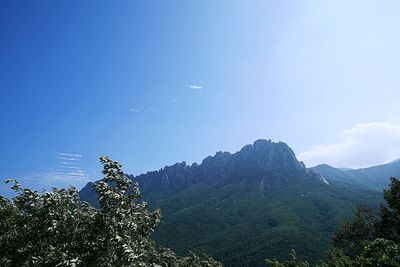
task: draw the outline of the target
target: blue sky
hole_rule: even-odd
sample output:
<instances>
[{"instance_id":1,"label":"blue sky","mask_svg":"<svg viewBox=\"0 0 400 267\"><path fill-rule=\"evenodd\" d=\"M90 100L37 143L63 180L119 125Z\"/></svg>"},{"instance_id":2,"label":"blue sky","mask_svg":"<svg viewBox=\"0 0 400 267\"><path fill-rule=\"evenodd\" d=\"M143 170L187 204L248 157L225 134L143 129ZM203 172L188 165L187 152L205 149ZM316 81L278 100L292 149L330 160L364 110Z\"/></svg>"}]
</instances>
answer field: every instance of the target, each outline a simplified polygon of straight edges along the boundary
<instances>
[{"instance_id":1,"label":"blue sky","mask_svg":"<svg viewBox=\"0 0 400 267\"><path fill-rule=\"evenodd\" d=\"M180 161L197 162L219 150L234 152L244 145L261 138L287 142L308 166L325 163L340 167L362 167L382 163L400 157L400 41L400 1L134 1L41 1L1 1L0 6L0 69L1 177L14 177L35 188L74 185L80 187L88 181L100 178L99 156L105 154L121 162L128 173L138 174Z\"/></svg>"}]
</instances>

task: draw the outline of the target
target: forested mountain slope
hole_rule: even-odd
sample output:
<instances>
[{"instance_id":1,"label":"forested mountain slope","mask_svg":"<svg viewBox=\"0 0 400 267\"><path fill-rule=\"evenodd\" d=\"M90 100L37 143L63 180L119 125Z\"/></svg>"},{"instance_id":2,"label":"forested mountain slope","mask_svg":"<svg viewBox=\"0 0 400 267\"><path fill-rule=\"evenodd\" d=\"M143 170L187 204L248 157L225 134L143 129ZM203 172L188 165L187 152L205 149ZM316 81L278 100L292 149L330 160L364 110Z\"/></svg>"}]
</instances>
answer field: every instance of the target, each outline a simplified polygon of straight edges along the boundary
<instances>
[{"instance_id":1,"label":"forested mountain slope","mask_svg":"<svg viewBox=\"0 0 400 267\"><path fill-rule=\"evenodd\" d=\"M292 247L296 250L299 256L313 263L323 258L325 250L330 247L331 235L341 218L352 216L356 203L365 203L376 207L381 200L381 192L370 191L361 187L354 187L334 181L328 182L320 175L297 160L293 151L283 142L275 143L268 140L258 140L254 144L245 146L238 153L218 152L214 157L208 157L200 164L187 165L183 162L156 171L130 178L138 181L144 197L153 208L160 207L165 221L154 235L156 241L181 253L191 250L208 254L221 261L227 266L261 266L266 258L284 258ZM93 202L95 196L89 183L81 192L82 198Z\"/></svg>"},{"instance_id":2,"label":"forested mountain slope","mask_svg":"<svg viewBox=\"0 0 400 267\"><path fill-rule=\"evenodd\" d=\"M381 191L389 185L390 181L390 177L400 177L400 161L397 160L390 163L371 167L367 168L353 169L344 169L335 168L331 166L325 164L314 167L312 169L323 176L325 178L330 181L336 181L350 185L355 186L368 188L368 189Z\"/></svg>"}]
</instances>

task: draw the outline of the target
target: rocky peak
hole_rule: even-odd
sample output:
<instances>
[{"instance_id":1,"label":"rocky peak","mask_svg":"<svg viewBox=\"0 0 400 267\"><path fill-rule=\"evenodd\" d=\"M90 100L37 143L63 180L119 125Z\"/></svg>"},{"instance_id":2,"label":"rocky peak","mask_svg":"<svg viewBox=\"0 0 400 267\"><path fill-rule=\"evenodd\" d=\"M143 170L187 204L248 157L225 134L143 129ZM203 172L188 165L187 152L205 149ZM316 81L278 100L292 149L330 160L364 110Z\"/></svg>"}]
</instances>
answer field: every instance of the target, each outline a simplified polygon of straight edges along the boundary
<instances>
[{"instance_id":1,"label":"rocky peak","mask_svg":"<svg viewBox=\"0 0 400 267\"><path fill-rule=\"evenodd\" d=\"M318 174L307 169L303 163L297 160L294 152L286 143L260 139L251 144L245 146L239 151L233 154L226 152L219 151L213 156L206 157L200 164L195 163L189 166L185 162L177 163L171 166L167 166L157 171L150 172L135 177L129 176L130 178L139 182L142 192L154 192L162 190L177 191L198 183L215 184L235 183L245 180L246 183L259 183L261 180L265 185L274 180L283 180L291 182L297 181L308 180L324 182L323 178Z\"/></svg>"},{"instance_id":2,"label":"rocky peak","mask_svg":"<svg viewBox=\"0 0 400 267\"><path fill-rule=\"evenodd\" d=\"M235 155L240 162L241 160L241 165L245 165L253 170L266 171L284 173L305 173L306 170L305 165L298 161L293 151L286 143L282 142L275 143L270 140L265 140L261 139L254 142L253 145L248 145L244 147L238 152Z\"/></svg>"}]
</instances>

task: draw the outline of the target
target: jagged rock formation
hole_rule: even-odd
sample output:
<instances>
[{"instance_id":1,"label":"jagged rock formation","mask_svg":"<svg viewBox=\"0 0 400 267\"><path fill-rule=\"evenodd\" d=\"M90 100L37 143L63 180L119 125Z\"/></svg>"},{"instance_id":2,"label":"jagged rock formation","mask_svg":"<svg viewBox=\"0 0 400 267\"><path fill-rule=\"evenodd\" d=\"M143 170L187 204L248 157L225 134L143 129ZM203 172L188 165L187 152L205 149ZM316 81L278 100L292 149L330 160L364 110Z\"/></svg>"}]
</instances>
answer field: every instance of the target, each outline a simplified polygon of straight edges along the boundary
<instances>
[{"instance_id":1,"label":"jagged rock formation","mask_svg":"<svg viewBox=\"0 0 400 267\"><path fill-rule=\"evenodd\" d=\"M226 152L218 152L212 157L210 156L204 159L201 164L194 163L190 166L184 162L165 167L157 171L150 172L137 176L128 176L133 180L138 181L143 194L164 190L175 192L199 183L228 183L239 182L246 179L248 183L262 183L264 188L273 185L279 179L313 180L320 183L329 184L322 176L312 170L305 167L304 163L297 160L293 151L288 145L282 142L275 143L270 140L256 140L253 145L247 145L237 152L233 154Z\"/></svg>"},{"instance_id":2,"label":"jagged rock formation","mask_svg":"<svg viewBox=\"0 0 400 267\"><path fill-rule=\"evenodd\" d=\"M264 258L285 257L290 249L294 248L300 256L315 264L330 246L331 235L340 220L351 215L356 204L362 202L378 206L381 193L348 186L326 180L319 174L296 159L295 154L289 146L282 142L275 143L270 140L259 140L233 154L226 152L218 152L213 156L207 157L199 164L188 165L184 162L165 167L159 170L136 176L129 177L138 182L145 200L154 208L161 208L164 222L154 235L155 240L160 244L171 248L179 253L185 253L189 250L210 255L221 261L227 266L263 266ZM89 183L81 192L81 198L94 203L96 198Z\"/></svg>"}]
</instances>

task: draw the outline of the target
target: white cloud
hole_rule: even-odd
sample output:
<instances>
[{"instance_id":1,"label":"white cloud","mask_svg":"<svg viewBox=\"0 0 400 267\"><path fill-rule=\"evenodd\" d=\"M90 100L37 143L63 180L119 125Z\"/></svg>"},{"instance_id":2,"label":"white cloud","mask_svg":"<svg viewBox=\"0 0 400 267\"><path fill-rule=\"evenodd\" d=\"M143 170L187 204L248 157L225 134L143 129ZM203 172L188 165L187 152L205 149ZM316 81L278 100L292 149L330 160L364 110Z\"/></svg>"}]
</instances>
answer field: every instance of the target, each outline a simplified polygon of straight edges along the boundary
<instances>
[{"instance_id":1,"label":"white cloud","mask_svg":"<svg viewBox=\"0 0 400 267\"><path fill-rule=\"evenodd\" d=\"M81 159L73 157L70 157L66 158L68 157L64 157L58 156L60 157L56 157L61 160L74 161L78 161Z\"/></svg>"},{"instance_id":2,"label":"white cloud","mask_svg":"<svg viewBox=\"0 0 400 267\"><path fill-rule=\"evenodd\" d=\"M66 181L64 182L88 181L89 177L83 167L78 165L83 157L81 154L58 153L58 169L54 170L54 169L43 172L35 175L36 179L43 181L49 182Z\"/></svg>"},{"instance_id":3,"label":"white cloud","mask_svg":"<svg viewBox=\"0 0 400 267\"><path fill-rule=\"evenodd\" d=\"M304 161L307 166L313 166L324 163L337 167L345 167L356 168L367 167L389 162L392 160L400 157L400 125L384 122L375 122L371 123L361 123L348 130L343 131L343 140L337 143L325 145L319 145L314 147L310 150L299 154L298 157L300 160Z\"/></svg>"},{"instance_id":4,"label":"white cloud","mask_svg":"<svg viewBox=\"0 0 400 267\"><path fill-rule=\"evenodd\" d=\"M73 165L73 163L71 162L61 161L58 163L65 165Z\"/></svg>"},{"instance_id":5,"label":"white cloud","mask_svg":"<svg viewBox=\"0 0 400 267\"><path fill-rule=\"evenodd\" d=\"M90 177L89 175L85 173L75 172L70 172L54 171L48 170L50 171L45 171L37 173L30 174L20 177L22 181L32 181L36 183L38 183L47 184L51 186L55 186L59 183L74 184L77 182L86 182L90 181Z\"/></svg>"},{"instance_id":6,"label":"white cloud","mask_svg":"<svg viewBox=\"0 0 400 267\"><path fill-rule=\"evenodd\" d=\"M60 152L59 155L61 156L76 157L77 157L81 158L83 156L79 154L74 154L64 153Z\"/></svg>"},{"instance_id":7,"label":"white cloud","mask_svg":"<svg viewBox=\"0 0 400 267\"><path fill-rule=\"evenodd\" d=\"M66 161L80 161L82 157L82 155L80 154L73 154L60 152L60 153L57 154L60 155L56 158L60 160L65 160L59 163L70 165L72 163L64 162Z\"/></svg>"},{"instance_id":8,"label":"white cloud","mask_svg":"<svg viewBox=\"0 0 400 267\"><path fill-rule=\"evenodd\" d=\"M18 177L17 178L22 185L23 186L27 186L34 190L40 191L44 189L49 190L54 187L61 188L66 188L72 185L78 188L82 188L87 182L94 180L94 177L97 177L97 172L89 172L81 165L82 161L85 157L82 155L78 154L60 153L56 156L56 168L50 168L39 170L36 172L26 173ZM10 194L11 190L7 189L6 194ZM0 192L2 189L0 186Z\"/></svg>"},{"instance_id":9,"label":"white cloud","mask_svg":"<svg viewBox=\"0 0 400 267\"><path fill-rule=\"evenodd\" d=\"M139 109L133 108L128 109L132 112L135 112L136 113L140 111Z\"/></svg>"},{"instance_id":10,"label":"white cloud","mask_svg":"<svg viewBox=\"0 0 400 267\"><path fill-rule=\"evenodd\" d=\"M87 178L87 174L82 172L69 172L65 173L61 172L63 173L59 173L59 175L69 176L74 179L75 176L82 177L83 177Z\"/></svg>"},{"instance_id":11,"label":"white cloud","mask_svg":"<svg viewBox=\"0 0 400 267\"><path fill-rule=\"evenodd\" d=\"M171 102L176 103L180 100L178 99L172 99Z\"/></svg>"},{"instance_id":12,"label":"white cloud","mask_svg":"<svg viewBox=\"0 0 400 267\"><path fill-rule=\"evenodd\" d=\"M203 89L203 86L190 84L186 84L186 87L190 87L188 88L195 90L199 90Z\"/></svg>"}]
</instances>

